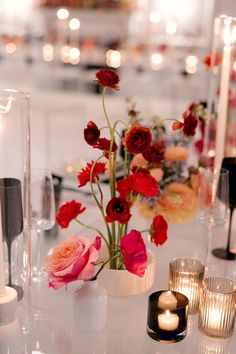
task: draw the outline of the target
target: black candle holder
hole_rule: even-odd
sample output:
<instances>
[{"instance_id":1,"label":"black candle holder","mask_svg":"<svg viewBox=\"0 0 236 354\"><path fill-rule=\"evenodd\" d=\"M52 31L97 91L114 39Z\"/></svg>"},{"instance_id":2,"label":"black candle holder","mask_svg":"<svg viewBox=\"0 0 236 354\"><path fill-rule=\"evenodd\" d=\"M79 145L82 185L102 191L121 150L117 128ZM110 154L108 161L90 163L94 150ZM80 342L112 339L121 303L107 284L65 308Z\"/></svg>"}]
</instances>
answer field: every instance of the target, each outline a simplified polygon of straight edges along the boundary
<instances>
[{"instance_id":1,"label":"black candle holder","mask_svg":"<svg viewBox=\"0 0 236 354\"><path fill-rule=\"evenodd\" d=\"M171 292L177 301L177 305L173 307L168 305L163 307L159 307L159 298L162 293L168 292L163 290L161 291L155 292L150 295L148 301L147 331L147 334L153 339L162 342L170 343L177 342L183 340L186 334L187 323L188 309L188 305L189 301L187 297L182 294L178 292L173 291Z\"/></svg>"},{"instance_id":2,"label":"black candle holder","mask_svg":"<svg viewBox=\"0 0 236 354\"><path fill-rule=\"evenodd\" d=\"M23 291L22 287L13 283L12 276L12 256L11 251L14 240L22 233L23 229L23 212L22 201L21 180L14 178L0 178L0 196L1 214L2 230L3 238L7 244L8 258L8 285L16 290L18 296L18 300L21 300L23 296Z\"/></svg>"}]
</instances>

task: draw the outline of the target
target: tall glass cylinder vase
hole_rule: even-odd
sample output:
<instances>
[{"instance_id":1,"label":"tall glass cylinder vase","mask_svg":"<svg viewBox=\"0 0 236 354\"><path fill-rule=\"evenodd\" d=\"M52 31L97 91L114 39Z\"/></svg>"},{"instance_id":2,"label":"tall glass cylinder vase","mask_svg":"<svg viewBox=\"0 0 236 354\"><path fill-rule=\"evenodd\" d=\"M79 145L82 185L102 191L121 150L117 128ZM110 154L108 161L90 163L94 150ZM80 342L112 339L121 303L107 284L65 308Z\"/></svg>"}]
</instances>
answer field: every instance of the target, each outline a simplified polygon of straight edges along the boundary
<instances>
[{"instance_id":1,"label":"tall glass cylinder vase","mask_svg":"<svg viewBox=\"0 0 236 354\"><path fill-rule=\"evenodd\" d=\"M17 291L18 303L17 312L19 312L19 320L25 332L29 329L29 318L28 314L29 304L30 275L31 261L30 212L30 133L29 110L29 95L23 92L15 90L0 90L0 186L1 228L2 234L0 239L3 239L4 260L3 265L5 276L5 284L13 288Z\"/></svg>"},{"instance_id":2,"label":"tall glass cylinder vase","mask_svg":"<svg viewBox=\"0 0 236 354\"><path fill-rule=\"evenodd\" d=\"M208 107L211 119L207 122L204 137L204 153L210 157L214 158L214 166L218 169L224 156L236 156L236 68L236 19L231 17L221 16L216 18L214 22L212 48L211 53L206 57L205 62L210 74L208 100Z\"/></svg>"}]
</instances>

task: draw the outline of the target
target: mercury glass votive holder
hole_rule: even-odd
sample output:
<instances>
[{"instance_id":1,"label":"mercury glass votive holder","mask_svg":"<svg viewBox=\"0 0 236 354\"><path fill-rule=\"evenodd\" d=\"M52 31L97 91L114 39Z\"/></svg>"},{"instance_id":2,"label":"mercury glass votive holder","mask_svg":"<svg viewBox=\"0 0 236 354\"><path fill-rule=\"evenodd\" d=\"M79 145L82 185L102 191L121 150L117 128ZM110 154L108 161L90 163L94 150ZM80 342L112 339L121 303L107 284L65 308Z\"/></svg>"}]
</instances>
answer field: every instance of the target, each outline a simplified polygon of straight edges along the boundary
<instances>
[{"instance_id":1,"label":"mercury glass votive holder","mask_svg":"<svg viewBox=\"0 0 236 354\"><path fill-rule=\"evenodd\" d=\"M202 292L200 300L199 313L199 317L198 326L201 331L206 335L217 338L226 338L231 336L233 332L235 317L236 293L236 283L229 279L218 277L205 278L203 282Z\"/></svg>"},{"instance_id":2,"label":"mercury glass votive holder","mask_svg":"<svg viewBox=\"0 0 236 354\"><path fill-rule=\"evenodd\" d=\"M186 296L177 292L166 291L162 290L162 291L155 292L150 295L148 301L147 331L147 334L153 339L162 342L170 343L175 342L181 341L185 337L187 328L188 304L189 302ZM171 301L168 300L170 296Z\"/></svg>"},{"instance_id":3,"label":"mercury glass votive holder","mask_svg":"<svg viewBox=\"0 0 236 354\"><path fill-rule=\"evenodd\" d=\"M198 312L199 306L200 293L203 279L204 275L205 267L202 263L197 260L188 258L176 258L171 261L169 267L169 288L170 290L179 292L185 295L189 300L189 314L194 314Z\"/></svg>"}]
</instances>

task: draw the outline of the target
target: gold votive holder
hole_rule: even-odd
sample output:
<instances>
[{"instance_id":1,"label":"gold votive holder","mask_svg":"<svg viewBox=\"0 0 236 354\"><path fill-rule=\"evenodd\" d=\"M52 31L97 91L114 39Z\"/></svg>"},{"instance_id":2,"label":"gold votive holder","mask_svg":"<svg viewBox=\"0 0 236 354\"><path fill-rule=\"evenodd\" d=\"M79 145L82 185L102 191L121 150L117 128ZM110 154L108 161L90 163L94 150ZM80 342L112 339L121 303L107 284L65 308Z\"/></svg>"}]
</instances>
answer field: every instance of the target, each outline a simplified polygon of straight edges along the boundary
<instances>
[{"instance_id":1,"label":"gold votive holder","mask_svg":"<svg viewBox=\"0 0 236 354\"><path fill-rule=\"evenodd\" d=\"M162 342L171 343L181 341L185 337L187 329L188 305L189 301L188 301L187 297L180 293L167 290L163 290L150 294L148 301L147 330L147 334L153 339Z\"/></svg>"},{"instance_id":2,"label":"gold votive holder","mask_svg":"<svg viewBox=\"0 0 236 354\"><path fill-rule=\"evenodd\" d=\"M226 338L232 336L235 318L236 294L236 283L229 279L218 277L212 277L204 279L200 301L199 312L199 317L198 326L201 331L205 334L211 337L220 338Z\"/></svg>"},{"instance_id":3,"label":"gold votive holder","mask_svg":"<svg viewBox=\"0 0 236 354\"><path fill-rule=\"evenodd\" d=\"M188 258L175 258L170 262L169 269L169 288L170 290L179 292L185 295L189 300L189 314L194 314L198 312L199 306L200 292L201 290L205 267L202 263L197 260Z\"/></svg>"}]
</instances>

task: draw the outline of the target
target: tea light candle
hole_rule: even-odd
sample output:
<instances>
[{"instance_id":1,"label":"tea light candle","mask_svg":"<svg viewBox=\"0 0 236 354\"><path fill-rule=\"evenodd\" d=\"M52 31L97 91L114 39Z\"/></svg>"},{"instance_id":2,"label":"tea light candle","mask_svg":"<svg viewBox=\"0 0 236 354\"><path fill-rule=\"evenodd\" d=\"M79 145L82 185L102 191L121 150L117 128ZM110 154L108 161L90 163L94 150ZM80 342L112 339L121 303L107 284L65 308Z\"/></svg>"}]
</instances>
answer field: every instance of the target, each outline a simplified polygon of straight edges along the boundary
<instances>
[{"instance_id":1,"label":"tea light candle","mask_svg":"<svg viewBox=\"0 0 236 354\"><path fill-rule=\"evenodd\" d=\"M179 324L179 318L177 315L172 313L168 310L167 310L162 314L158 315L158 324L160 329L168 331L172 331L177 329Z\"/></svg>"},{"instance_id":2,"label":"tea light candle","mask_svg":"<svg viewBox=\"0 0 236 354\"><path fill-rule=\"evenodd\" d=\"M186 296L181 293L169 291L159 291L154 293L149 296L148 305L147 330L148 335L152 338L158 341L165 342L177 342L183 339L186 335L188 308L188 304L189 302Z\"/></svg>"},{"instance_id":3,"label":"tea light candle","mask_svg":"<svg viewBox=\"0 0 236 354\"><path fill-rule=\"evenodd\" d=\"M203 284L202 292L200 301L199 312L199 320L198 325L200 330L205 334L212 337L219 338L227 338L231 336L233 332L235 313L236 291L236 283L229 279L218 277L214 277L210 278L205 278Z\"/></svg>"},{"instance_id":4,"label":"tea light candle","mask_svg":"<svg viewBox=\"0 0 236 354\"><path fill-rule=\"evenodd\" d=\"M171 261L170 265L169 274L169 286L170 290L179 292L185 295L189 300L189 313L193 314L197 312L199 307L200 289L201 290L205 267L198 260L187 258L179 258Z\"/></svg>"},{"instance_id":5,"label":"tea light candle","mask_svg":"<svg viewBox=\"0 0 236 354\"><path fill-rule=\"evenodd\" d=\"M173 309L177 307L177 300L173 293L170 291L164 291L160 296L158 300L158 306L164 309Z\"/></svg>"},{"instance_id":6,"label":"tea light candle","mask_svg":"<svg viewBox=\"0 0 236 354\"><path fill-rule=\"evenodd\" d=\"M215 308L214 307L211 311L209 321L209 325L212 329L216 329L221 326L218 324L220 323L221 317L222 315L219 309Z\"/></svg>"}]
</instances>

